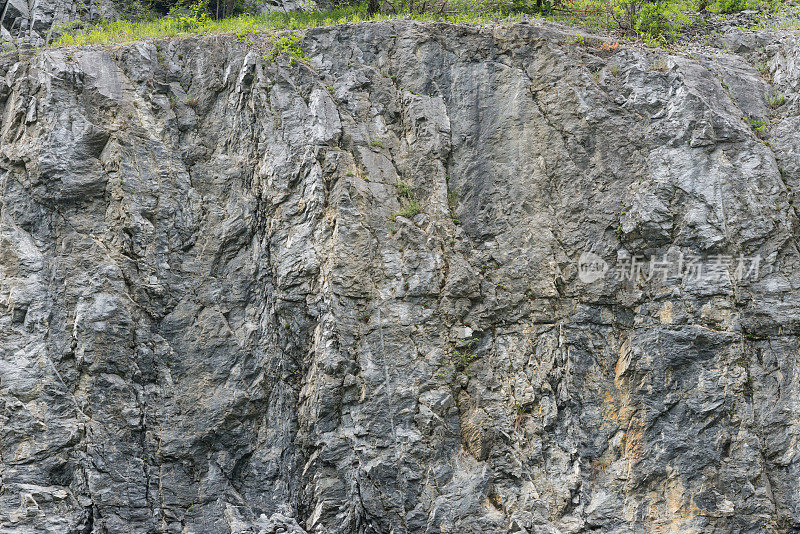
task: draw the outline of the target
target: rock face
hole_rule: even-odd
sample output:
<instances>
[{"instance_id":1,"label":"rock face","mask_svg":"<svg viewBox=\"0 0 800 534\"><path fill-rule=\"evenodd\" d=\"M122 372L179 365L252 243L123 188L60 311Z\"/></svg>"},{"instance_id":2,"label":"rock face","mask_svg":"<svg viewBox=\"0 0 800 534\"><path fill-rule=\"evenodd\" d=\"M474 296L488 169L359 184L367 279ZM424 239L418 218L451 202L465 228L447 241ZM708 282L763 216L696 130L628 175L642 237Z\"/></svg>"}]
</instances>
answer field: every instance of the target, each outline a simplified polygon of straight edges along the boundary
<instances>
[{"instance_id":1,"label":"rock face","mask_svg":"<svg viewBox=\"0 0 800 534\"><path fill-rule=\"evenodd\" d=\"M441 533L732 533L800 532L800 257L793 193L800 185L800 45L793 37L765 36L740 42L742 55L701 53L672 55L614 45L548 25L481 27L395 22L337 26L309 31L303 39L308 65L286 55L267 60L268 40L221 37L7 55L0 59L0 467L0 533Z\"/></svg>"},{"instance_id":2,"label":"rock face","mask_svg":"<svg viewBox=\"0 0 800 534\"><path fill-rule=\"evenodd\" d=\"M116 18L117 12L110 0L7 0L0 3L0 44L10 45L41 46L53 41L68 24L97 22L103 17Z\"/></svg>"}]
</instances>

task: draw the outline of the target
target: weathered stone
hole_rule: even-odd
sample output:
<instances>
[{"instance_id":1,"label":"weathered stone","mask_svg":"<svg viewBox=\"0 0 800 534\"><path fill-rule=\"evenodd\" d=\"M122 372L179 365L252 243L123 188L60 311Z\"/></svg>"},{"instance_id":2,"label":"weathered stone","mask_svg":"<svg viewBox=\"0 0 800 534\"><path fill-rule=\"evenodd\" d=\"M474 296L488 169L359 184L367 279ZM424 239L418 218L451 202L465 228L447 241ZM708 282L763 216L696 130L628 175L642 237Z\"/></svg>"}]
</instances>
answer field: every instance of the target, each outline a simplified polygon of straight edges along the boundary
<instances>
[{"instance_id":1,"label":"weathered stone","mask_svg":"<svg viewBox=\"0 0 800 534\"><path fill-rule=\"evenodd\" d=\"M303 41L309 64L287 57L263 60L268 42L244 43L229 35L178 39L154 44L17 53L0 58L0 438L0 533L129 532L261 533L446 532L767 533L800 530L800 272L793 190L799 186L799 47L792 36L769 41L771 84L744 57L699 51L693 58L625 47L603 51L594 35L577 42L574 33L549 23L478 27L396 21L309 29ZM614 276L629 258L688 258L692 255L729 258L719 276ZM592 281L577 267L586 251L606 265ZM762 258L758 274L736 277L737 256ZM786 103L768 110L767 91L782 91ZM760 116L769 124L758 132L749 121Z\"/></svg>"},{"instance_id":2,"label":"weathered stone","mask_svg":"<svg viewBox=\"0 0 800 534\"><path fill-rule=\"evenodd\" d=\"M0 28L0 44L26 47L46 45L56 39L66 27L70 25L96 23L102 18L118 18L118 8L115 2L107 0L80 0L73 2L67 2L63 0L39 0L29 3L23 0L7 0L7 7L5 2L0 3L0 15L5 11Z\"/></svg>"}]
</instances>

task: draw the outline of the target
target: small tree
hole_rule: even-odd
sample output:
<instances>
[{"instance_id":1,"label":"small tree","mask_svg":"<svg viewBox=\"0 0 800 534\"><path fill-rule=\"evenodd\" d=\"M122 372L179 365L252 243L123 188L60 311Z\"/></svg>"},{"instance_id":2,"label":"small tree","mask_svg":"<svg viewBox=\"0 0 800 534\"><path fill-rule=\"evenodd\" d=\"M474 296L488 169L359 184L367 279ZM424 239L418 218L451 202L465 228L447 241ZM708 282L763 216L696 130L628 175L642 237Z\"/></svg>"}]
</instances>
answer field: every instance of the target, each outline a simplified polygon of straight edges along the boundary
<instances>
[{"instance_id":1,"label":"small tree","mask_svg":"<svg viewBox=\"0 0 800 534\"><path fill-rule=\"evenodd\" d=\"M608 0L602 2L601 6L620 29L627 32L655 39L660 38L672 39L676 37L679 29L691 20L683 11L690 9L686 0Z\"/></svg>"}]
</instances>

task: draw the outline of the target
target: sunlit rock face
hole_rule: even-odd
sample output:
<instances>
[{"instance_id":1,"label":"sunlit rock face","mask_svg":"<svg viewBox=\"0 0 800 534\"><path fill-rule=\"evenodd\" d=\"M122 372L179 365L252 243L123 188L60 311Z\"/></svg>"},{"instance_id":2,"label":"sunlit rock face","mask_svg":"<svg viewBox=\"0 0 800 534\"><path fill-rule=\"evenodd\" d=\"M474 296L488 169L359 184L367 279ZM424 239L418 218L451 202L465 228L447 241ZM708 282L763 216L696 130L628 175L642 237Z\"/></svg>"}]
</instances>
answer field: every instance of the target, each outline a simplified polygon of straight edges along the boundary
<instances>
[{"instance_id":1,"label":"sunlit rock face","mask_svg":"<svg viewBox=\"0 0 800 534\"><path fill-rule=\"evenodd\" d=\"M800 186L800 46L790 37L761 35L759 45L674 55L618 46L551 25L463 26L397 21L312 29L303 37L305 61L285 53L269 60L269 41L230 36L8 54L0 58L0 533L678 533L793 532L800 530L800 328L798 224L792 192ZM765 78L753 66L758 59L769 66Z\"/></svg>"}]
</instances>

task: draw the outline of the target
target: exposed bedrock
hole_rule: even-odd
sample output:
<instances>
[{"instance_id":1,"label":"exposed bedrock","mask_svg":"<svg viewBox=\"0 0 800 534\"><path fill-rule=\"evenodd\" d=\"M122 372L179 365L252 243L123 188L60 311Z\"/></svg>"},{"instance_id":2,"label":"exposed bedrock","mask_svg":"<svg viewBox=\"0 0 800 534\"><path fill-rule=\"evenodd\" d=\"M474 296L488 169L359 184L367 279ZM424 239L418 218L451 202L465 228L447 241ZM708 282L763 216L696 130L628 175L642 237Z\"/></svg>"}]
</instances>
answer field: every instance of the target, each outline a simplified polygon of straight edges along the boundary
<instances>
[{"instance_id":1,"label":"exposed bedrock","mask_svg":"<svg viewBox=\"0 0 800 534\"><path fill-rule=\"evenodd\" d=\"M309 29L304 40L308 64L286 55L267 60L268 41L230 36L6 54L0 63L0 533L53 533L721 533L800 532L800 257L793 191L800 187L800 46L792 36L767 36L738 54L710 50L681 55L608 45L550 24L476 27L396 21ZM682 260L700 268L660 276L651 260ZM600 269L592 282L577 269L582 253ZM753 65L758 55L769 67L763 77ZM644 268L621 271L636 256Z\"/></svg>"}]
</instances>

